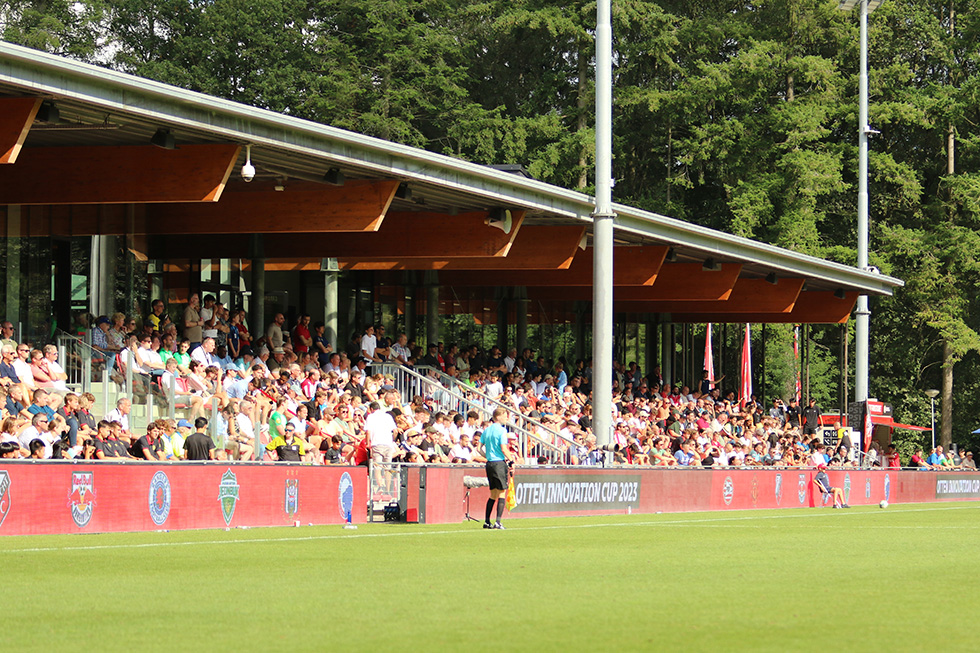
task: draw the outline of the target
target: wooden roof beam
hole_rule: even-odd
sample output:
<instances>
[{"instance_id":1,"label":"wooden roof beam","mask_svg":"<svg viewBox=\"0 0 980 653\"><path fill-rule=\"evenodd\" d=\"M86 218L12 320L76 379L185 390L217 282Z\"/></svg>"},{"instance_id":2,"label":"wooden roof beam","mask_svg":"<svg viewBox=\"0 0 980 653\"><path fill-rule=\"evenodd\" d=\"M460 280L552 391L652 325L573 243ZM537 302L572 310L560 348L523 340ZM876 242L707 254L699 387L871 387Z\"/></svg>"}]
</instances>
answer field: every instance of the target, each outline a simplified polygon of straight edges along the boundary
<instances>
[{"instance_id":1,"label":"wooden roof beam","mask_svg":"<svg viewBox=\"0 0 980 653\"><path fill-rule=\"evenodd\" d=\"M127 146L23 148L14 165L0 167L0 204L41 205L179 202L214 202L219 199L237 159L240 147L234 144L182 145L179 149L167 150L152 146Z\"/></svg>"},{"instance_id":2,"label":"wooden roof beam","mask_svg":"<svg viewBox=\"0 0 980 653\"><path fill-rule=\"evenodd\" d=\"M15 163L42 102L41 98L25 97L27 98L0 98L0 164L10 164Z\"/></svg>"},{"instance_id":3,"label":"wooden roof beam","mask_svg":"<svg viewBox=\"0 0 980 653\"><path fill-rule=\"evenodd\" d=\"M379 229L397 190L398 181L351 180L339 187L303 182L290 181L283 192L275 191L272 183L259 183L222 195L221 202L207 204L162 204L151 206L144 226L148 234L312 233L327 232L373 232Z\"/></svg>"},{"instance_id":4,"label":"wooden roof beam","mask_svg":"<svg viewBox=\"0 0 980 653\"><path fill-rule=\"evenodd\" d=\"M487 283L486 271L498 271L493 276L495 284L498 276L506 276L508 270L557 270L566 268L571 264L585 231L585 226L573 225L553 226L523 226L514 241L509 253L504 257L448 258L453 252L444 252L442 257L433 259L417 259L383 260L375 257L355 256L341 257L338 261L342 270L387 270L391 271L410 270L435 270L452 271L448 279L453 279L457 274L468 275L469 271L482 280L481 286ZM509 285L502 282L498 285Z\"/></svg>"},{"instance_id":5,"label":"wooden roof beam","mask_svg":"<svg viewBox=\"0 0 980 653\"><path fill-rule=\"evenodd\" d=\"M715 322L748 323L835 324L843 324L847 322L856 303L858 293L846 293L843 299L828 291L809 291L801 293L792 311L788 313L734 313L714 316L710 321ZM704 315L697 315L681 313L671 315L671 320L678 323L701 323L709 321Z\"/></svg>"}]
</instances>

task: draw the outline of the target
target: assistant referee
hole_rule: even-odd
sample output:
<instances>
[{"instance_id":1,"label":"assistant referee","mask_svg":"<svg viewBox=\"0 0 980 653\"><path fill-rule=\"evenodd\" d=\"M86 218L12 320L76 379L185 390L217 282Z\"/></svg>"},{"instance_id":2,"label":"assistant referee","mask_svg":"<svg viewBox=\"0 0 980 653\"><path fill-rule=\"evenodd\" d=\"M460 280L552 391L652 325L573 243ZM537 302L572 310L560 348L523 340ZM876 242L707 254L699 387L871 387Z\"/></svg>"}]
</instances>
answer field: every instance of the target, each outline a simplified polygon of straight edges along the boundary
<instances>
[{"instance_id":1,"label":"assistant referee","mask_svg":"<svg viewBox=\"0 0 980 653\"><path fill-rule=\"evenodd\" d=\"M506 504L506 499L503 495L508 485L508 463L512 463L516 458L507 446L508 434L504 426L506 419L506 410L498 407L493 413L493 423L483 431L480 442L486 459L486 474L489 482L490 494L486 507L486 517L483 528L503 530L501 520ZM494 502L497 502L496 521L491 525Z\"/></svg>"}]
</instances>

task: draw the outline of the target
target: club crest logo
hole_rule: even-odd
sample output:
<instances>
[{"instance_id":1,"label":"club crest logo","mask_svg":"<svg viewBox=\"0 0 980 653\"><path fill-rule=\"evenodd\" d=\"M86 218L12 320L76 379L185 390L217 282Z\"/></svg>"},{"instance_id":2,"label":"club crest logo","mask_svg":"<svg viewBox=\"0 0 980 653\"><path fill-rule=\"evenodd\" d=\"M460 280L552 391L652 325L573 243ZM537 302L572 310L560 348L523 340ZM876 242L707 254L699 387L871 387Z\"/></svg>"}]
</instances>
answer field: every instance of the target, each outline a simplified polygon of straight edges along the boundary
<instances>
[{"instance_id":1,"label":"club crest logo","mask_svg":"<svg viewBox=\"0 0 980 653\"><path fill-rule=\"evenodd\" d=\"M298 511L298 479L285 479L284 509L287 516L295 515Z\"/></svg>"},{"instance_id":2,"label":"club crest logo","mask_svg":"<svg viewBox=\"0 0 980 653\"><path fill-rule=\"evenodd\" d=\"M342 518L346 520L348 515L352 512L354 495L352 478L349 473L344 472L340 479L338 488L339 494L339 509Z\"/></svg>"},{"instance_id":3,"label":"club crest logo","mask_svg":"<svg viewBox=\"0 0 980 653\"><path fill-rule=\"evenodd\" d=\"M806 492L807 488L806 481L806 474L799 474L798 481L798 500L801 505L805 504L806 498Z\"/></svg>"},{"instance_id":4,"label":"club crest logo","mask_svg":"<svg viewBox=\"0 0 980 653\"><path fill-rule=\"evenodd\" d=\"M80 528L86 527L93 515L96 497L94 487L94 472L72 472L72 485L68 503L74 523Z\"/></svg>"},{"instance_id":5,"label":"club crest logo","mask_svg":"<svg viewBox=\"0 0 980 653\"><path fill-rule=\"evenodd\" d=\"M222 476L219 486L219 495L218 499L220 503L223 517L226 525L230 525L239 497L240 488L235 475L229 468Z\"/></svg>"},{"instance_id":6,"label":"club crest logo","mask_svg":"<svg viewBox=\"0 0 980 653\"><path fill-rule=\"evenodd\" d=\"M10 486L11 484L8 472L4 470L0 470L0 525L1 527L10 509L10 503L11 499L10 492Z\"/></svg>"},{"instance_id":7,"label":"club crest logo","mask_svg":"<svg viewBox=\"0 0 980 653\"><path fill-rule=\"evenodd\" d=\"M850 494L852 485L851 480L849 473L845 473L844 492L844 503L849 504L850 502Z\"/></svg>"},{"instance_id":8,"label":"club crest logo","mask_svg":"<svg viewBox=\"0 0 980 653\"><path fill-rule=\"evenodd\" d=\"M751 488L750 495L752 500L753 506L756 506L759 494L758 481L756 475L753 475Z\"/></svg>"},{"instance_id":9,"label":"club crest logo","mask_svg":"<svg viewBox=\"0 0 980 653\"><path fill-rule=\"evenodd\" d=\"M723 500L726 505L730 505L733 499L734 495L734 484L730 476L726 476L723 486Z\"/></svg>"},{"instance_id":10,"label":"club crest logo","mask_svg":"<svg viewBox=\"0 0 980 653\"><path fill-rule=\"evenodd\" d=\"M149 510L152 521L158 526L164 525L169 515L172 495L170 482L166 474L162 471L157 471L152 478L149 489Z\"/></svg>"},{"instance_id":11,"label":"club crest logo","mask_svg":"<svg viewBox=\"0 0 980 653\"><path fill-rule=\"evenodd\" d=\"M884 480L884 497L886 501L890 501L890 478L889 474L886 474Z\"/></svg>"},{"instance_id":12,"label":"club crest logo","mask_svg":"<svg viewBox=\"0 0 980 653\"><path fill-rule=\"evenodd\" d=\"M782 477L781 473L777 473L775 477L775 499L778 506L781 502L782 492Z\"/></svg>"},{"instance_id":13,"label":"club crest logo","mask_svg":"<svg viewBox=\"0 0 980 653\"><path fill-rule=\"evenodd\" d=\"M871 480L869 476L867 479L866 477L865 490L865 497L866 499L870 499L871 495Z\"/></svg>"}]
</instances>

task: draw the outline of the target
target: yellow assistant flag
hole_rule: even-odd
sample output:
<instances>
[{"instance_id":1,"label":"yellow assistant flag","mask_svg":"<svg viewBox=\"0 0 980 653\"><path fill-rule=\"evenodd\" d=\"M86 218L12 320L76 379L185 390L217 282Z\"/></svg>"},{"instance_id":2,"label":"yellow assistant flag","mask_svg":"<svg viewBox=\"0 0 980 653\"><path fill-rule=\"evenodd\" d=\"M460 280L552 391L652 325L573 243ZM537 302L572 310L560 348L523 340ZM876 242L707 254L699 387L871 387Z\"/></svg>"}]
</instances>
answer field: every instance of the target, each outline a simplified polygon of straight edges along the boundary
<instances>
[{"instance_id":1,"label":"yellow assistant flag","mask_svg":"<svg viewBox=\"0 0 980 653\"><path fill-rule=\"evenodd\" d=\"M509 480L506 495L506 506L508 510L512 510L517 506L516 497L516 493L514 485L513 476Z\"/></svg>"}]
</instances>

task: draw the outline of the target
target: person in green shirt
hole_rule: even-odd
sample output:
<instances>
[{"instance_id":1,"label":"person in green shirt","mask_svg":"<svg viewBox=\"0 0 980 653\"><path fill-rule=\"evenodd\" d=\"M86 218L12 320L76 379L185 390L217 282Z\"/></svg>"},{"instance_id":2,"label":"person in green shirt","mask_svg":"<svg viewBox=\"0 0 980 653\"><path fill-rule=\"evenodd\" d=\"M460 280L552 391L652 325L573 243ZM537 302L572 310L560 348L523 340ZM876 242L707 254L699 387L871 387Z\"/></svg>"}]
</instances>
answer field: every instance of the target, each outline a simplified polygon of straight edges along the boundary
<instances>
[{"instance_id":1,"label":"person in green shirt","mask_svg":"<svg viewBox=\"0 0 980 653\"><path fill-rule=\"evenodd\" d=\"M178 350L174 353L172 357L177 360L178 368L183 375L189 374L190 370L190 364L191 358L189 353L190 345L190 341L185 338L180 343Z\"/></svg>"},{"instance_id":2,"label":"person in green shirt","mask_svg":"<svg viewBox=\"0 0 980 653\"><path fill-rule=\"evenodd\" d=\"M268 420L269 428L269 436L271 440L285 435L286 426L288 422L288 417L286 414L286 407L288 400L284 397L276 401L276 409L270 415Z\"/></svg>"},{"instance_id":3,"label":"person in green shirt","mask_svg":"<svg viewBox=\"0 0 980 653\"><path fill-rule=\"evenodd\" d=\"M161 345L158 351L161 361L165 364L169 359L174 357L175 342L173 336L167 334L162 337Z\"/></svg>"}]
</instances>

